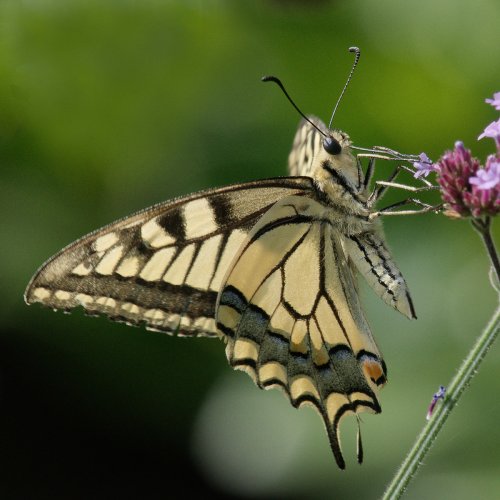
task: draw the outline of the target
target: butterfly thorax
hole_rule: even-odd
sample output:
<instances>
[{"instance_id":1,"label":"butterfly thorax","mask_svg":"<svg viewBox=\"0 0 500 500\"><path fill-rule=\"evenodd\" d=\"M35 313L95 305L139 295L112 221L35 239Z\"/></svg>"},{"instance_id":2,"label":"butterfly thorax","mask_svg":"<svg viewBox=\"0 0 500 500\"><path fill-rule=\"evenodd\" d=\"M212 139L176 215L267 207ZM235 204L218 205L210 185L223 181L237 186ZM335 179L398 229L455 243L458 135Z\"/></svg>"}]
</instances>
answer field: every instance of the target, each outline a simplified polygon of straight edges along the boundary
<instances>
[{"instance_id":1,"label":"butterfly thorax","mask_svg":"<svg viewBox=\"0 0 500 500\"><path fill-rule=\"evenodd\" d=\"M347 134L337 129L329 130L318 118L310 117L319 130L305 122L299 129L296 135L292 152L289 158L289 170L292 175L299 175L311 177L318 192L318 197L325 206L325 217L329 218L344 234L356 234L372 229L374 224L369 218L370 211L367 205L367 194L364 182L364 175L351 149L352 142ZM339 150L335 155L325 149L325 141L329 139L337 143Z\"/></svg>"}]
</instances>

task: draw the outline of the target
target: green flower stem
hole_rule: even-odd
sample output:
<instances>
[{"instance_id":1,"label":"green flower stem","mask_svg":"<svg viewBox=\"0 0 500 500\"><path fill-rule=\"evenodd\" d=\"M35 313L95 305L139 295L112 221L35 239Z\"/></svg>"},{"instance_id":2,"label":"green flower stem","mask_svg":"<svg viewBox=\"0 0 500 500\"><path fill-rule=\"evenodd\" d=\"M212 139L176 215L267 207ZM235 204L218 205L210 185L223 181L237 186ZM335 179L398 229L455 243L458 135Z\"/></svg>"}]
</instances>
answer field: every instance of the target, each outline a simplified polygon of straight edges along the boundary
<instances>
[{"instance_id":1,"label":"green flower stem","mask_svg":"<svg viewBox=\"0 0 500 500\"><path fill-rule=\"evenodd\" d=\"M391 500L400 498L410 481L415 475L423 460L455 405L477 371L486 353L496 339L500 330L500 305L491 319L457 372L447 389L446 395L441 405L437 406L431 418L422 430L414 445L386 490L383 497L384 500Z\"/></svg>"},{"instance_id":2,"label":"green flower stem","mask_svg":"<svg viewBox=\"0 0 500 500\"><path fill-rule=\"evenodd\" d=\"M422 430L415 443L392 481L387 488L383 496L384 500L391 500L400 498L411 480L416 474L426 455L452 410L477 371L488 350L496 339L500 330L500 304L490 321L478 339L447 388L446 395L441 405L438 405L430 419ZM500 267L498 255L490 232L491 222L489 216L482 219L472 219L472 225L482 238L493 268L496 274L498 282L500 282Z\"/></svg>"},{"instance_id":3,"label":"green flower stem","mask_svg":"<svg viewBox=\"0 0 500 500\"><path fill-rule=\"evenodd\" d=\"M493 268L496 274L497 282L500 282L500 264L498 255L495 248L494 242L491 236L490 228L491 224L491 220L490 217L486 217L484 220L480 219L472 219L471 222L475 230L479 233L482 238L489 257Z\"/></svg>"}]
</instances>

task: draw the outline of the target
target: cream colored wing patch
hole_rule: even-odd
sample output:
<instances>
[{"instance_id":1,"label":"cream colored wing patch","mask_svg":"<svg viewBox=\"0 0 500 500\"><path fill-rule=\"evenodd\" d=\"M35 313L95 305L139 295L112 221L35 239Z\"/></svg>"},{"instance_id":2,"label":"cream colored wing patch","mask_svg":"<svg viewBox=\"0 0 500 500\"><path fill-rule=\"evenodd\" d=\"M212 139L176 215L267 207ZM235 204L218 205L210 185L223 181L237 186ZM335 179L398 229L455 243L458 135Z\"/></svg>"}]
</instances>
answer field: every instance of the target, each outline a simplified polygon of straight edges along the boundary
<instances>
[{"instance_id":1,"label":"cream colored wing patch","mask_svg":"<svg viewBox=\"0 0 500 500\"><path fill-rule=\"evenodd\" d=\"M314 161L318 151L322 148L323 136L306 121L302 120L298 127L288 159L288 170L290 175L299 176L312 176L314 169ZM317 117L310 116L309 119L317 126L321 129L325 129L325 125Z\"/></svg>"},{"instance_id":2,"label":"cream colored wing patch","mask_svg":"<svg viewBox=\"0 0 500 500\"><path fill-rule=\"evenodd\" d=\"M364 411L381 412L375 392L385 383L386 369L361 310L349 265L336 230L327 219L322 219L323 208L314 200L291 196L278 202L263 216L252 230L229 270L218 300L216 317L217 327L227 340L226 354L231 365L248 373L259 387L266 388L277 386L284 390L294 407L310 404L320 413L327 430L332 450L339 467L344 468L345 464L341 451L338 429L340 421L346 414Z\"/></svg>"},{"instance_id":3,"label":"cream colored wing patch","mask_svg":"<svg viewBox=\"0 0 500 500\"><path fill-rule=\"evenodd\" d=\"M308 193L311 188L311 181L303 178L280 178L241 184L199 193L158 205L116 222L81 239L64 249L42 266L27 287L25 298L28 303L39 302L49 307L68 311L80 305L88 314L103 314L114 320L136 325L142 324L150 329L185 335L217 335L214 318L216 298L224 276L233 258L253 225L277 200L295 193Z\"/></svg>"}]
</instances>

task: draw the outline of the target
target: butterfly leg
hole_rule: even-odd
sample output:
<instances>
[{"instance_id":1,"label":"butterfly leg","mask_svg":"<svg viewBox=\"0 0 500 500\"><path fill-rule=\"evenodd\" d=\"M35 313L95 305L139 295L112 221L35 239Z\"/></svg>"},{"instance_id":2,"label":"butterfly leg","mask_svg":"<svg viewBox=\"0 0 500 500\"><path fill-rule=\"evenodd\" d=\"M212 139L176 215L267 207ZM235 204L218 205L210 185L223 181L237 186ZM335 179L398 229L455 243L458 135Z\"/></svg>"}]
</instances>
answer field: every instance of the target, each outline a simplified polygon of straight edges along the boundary
<instances>
[{"instance_id":1,"label":"butterfly leg","mask_svg":"<svg viewBox=\"0 0 500 500\"><path fill-rule=\"evenodd\" d=\"M372 181L375 170L375 162L376 158L389 159L389 158L371 155L366 155L360 154L356 157L358 172L358 188L360 192L366 191L369 187ZM361 158L363 157L368 157L369 160L366 172L362 181L361 180L362 175ZM399 167L396 167L395 171L390 176L389 180L393 180L396 176L399 171ZM374 197L374 193L371 193L370 198ZM381 196L379 196L375 199L377 199Z\"/></svg>"},{"instance_id":2,"label":"butterfly leg","mask_svg":"<svg viewBox=\"0 0 500 500\"><path fill-rule=\"evenodd\" d=\"M387 187L380 185L376 181L375 186L376 186L373 190L368 199L368 203L367 203L369 207L373 206L379 199L381 199L387 190ZM399 166L394 169L387 182L392 182L396 178L400 171Z\"/></svg>"},{"instance_id":3,"label":"butterfly leg","mask_svg":"<svg viewBox=\"0 0 500 500\"><path fill-rule=\"evenodd\" d=\"M392 182L399 174L403 170L408 170L404 165L399 165L395 167L392 173L389 177L387 181L376 181L375 184L376 187L373 190L368 199L368 206L371 207L379 200L383 197L389 187L386 183L393 184ZM374 169L372 165L370 176L372 176Z\"/></svg>"},{"instance_id":4,"label":"butterfly leg","mask_svg":"<svg viewBox=\"0 0 500 500\"><path fill-rule=\"evenodd\" d=\"M408 191L416 193L421 192L433 190L438 190L440 186L428 185L417 187L408 185L389 181L376 181L376 184L382 188L387 188L391 187Z\"/></svg>"},{"instance_id":5,"label":"butterfly leg","mask_svg":"<svg viewBox=\"0 0 500 500\"><path fill-rule=\"evenodd\" d=\"M421 186L413 186L401 183L393 182L402 170L407 171L413 174L414 173L411 169L404 165L398 165L386 181L376 181L375 183L376 187L368 198L368 206L372 206L383 197L389 188L400 189L414 193L424 192L439 189L439 187L432 184L423 178L417 179L425 185Z\"/></svg>"},{"instance_id":6,"label":"butterfly leg","mask_svg":"<svg viewBox=\"0 0 500 500\"><path fill-rule=\"evenodd\" d=\"M372 150L388 155L393 159L412 162L418 160L418 156L410 154L404 154L390 148L382 146L374 146Z\"/></svg>"},{"instance_id":7,"label":"butterfly leg","mask_svg":"<svg viewBox=\"0 0 500 500\"><path fill-rule=\"evenodd\" d=\"M362 185L362 189L365 190L370 186L373 176L375 168L375 158L371 157L369 160L365 176ZM357 159L358 164L358 168L359 170L360 161L359 156Z\"/></svg>"},{"instance_id":8,"label":"butterfly leg","mask_svg":"<svg viewBox=\"0 0 500 500\"><path fill-rule=\"evenodd\" d=\"M443 204L434 205L430 205L423 202L415 198L409 198L396 203L395 203L376 212L372 212L369 217L371 219L376 218L380 216L411 215L423 214L424 213L433 212L437 213L443 208ZM417 210L394 210L397 208L403 206L409 205L412 204L423 207Z\"/></svg>"}]
</instances>

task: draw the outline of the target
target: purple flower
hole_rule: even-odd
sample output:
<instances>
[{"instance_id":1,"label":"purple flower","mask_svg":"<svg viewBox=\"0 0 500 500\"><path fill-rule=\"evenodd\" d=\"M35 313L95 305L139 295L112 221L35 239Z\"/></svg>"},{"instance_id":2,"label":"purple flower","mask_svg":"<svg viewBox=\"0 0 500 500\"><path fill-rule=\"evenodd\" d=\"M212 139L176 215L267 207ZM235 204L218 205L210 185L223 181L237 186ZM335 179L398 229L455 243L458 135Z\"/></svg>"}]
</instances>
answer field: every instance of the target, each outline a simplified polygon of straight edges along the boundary
<instances>
[{"instance_id":1,"label":"purple flower","mask_svg":"<svg viewBox=\"0 0 500 500\"><path fill-rule=\"evenodd\" d=\"M489 155L483 168L477 158L472 157L470 150L466 149L463 143L459 141L455 143L454 149L445 153L434 166L434 170L438 172L437 180L446 209L445 213L451 217L472 217L477 218L483 216L497 215L500 211L500 119L488 125L477 140L487 137L494 138L497 150L496 155ZM415 162L414 166L419 170L413 176L427 175L425 167L430 168L429 161L423 153L420 157L421 162ZM491 104L500 110L500 92L495 92L493 99L486 99L486 102Z\"/></svg>"},{"instance_id":2,"label":"purple flower","mask_svg":"<svg viewBox=\"0 0 500 500\"><path fill-rule=\"evenodd\" d=\"M471 177L469 180L470 184L476 186L480 190L488 190L492 188L500 186L500 161L497 160L495 156L491 155L487 159L486 167L477 171L475 176Z\"/></svg>"},{"instance_id":3,"label":"purple flower","mask_svg":"<svg viewBox=\"0 0 500 500\"><path fill-rule=\"evenodd\" d=\"M436 167L425 153L421 153L419 156L420 161L412 163L416 170L413 177L418 178L422 176L427 177L430 172L438 171Z\"/></svg>"},{"instance_id":4,"label":"purple flower","mask_svg":"<svg viewBox=\"0 0 500 500\"><path fill-rule=\"evenodd\" d=\"M453 151L446 152L437 164L439 168L438 182L440 186L442 199L451 209L450 215L465 217L469 216L478 217L485 215L494 215L500 212L500 157L491 154L487 160L486 165L483 169L478 160L472 157L470 151L464 147L463 142L457 142Z\"/></svg>"},{"instance_id":5,"label":"purple flower","mask_svg":"<svg viewBox=\"0 0 500 500\"><path fill-rule=\"evenodd\" d=\"M495 109L500 110L500 92L495 92L493 96L493 99L485 99L485 102L492 105Z\"/></svg>"},{"instance_id":6,"label":"purple flower","mask_svg":"<svg viewBox=\"0 0 500 500\"><path fill-rule=\"evenodd\" d=\"M497 122L493 122L486 127L481 135L479 135L478 140L479 140L485 137L489 137L494 138L496 139L500 137L500 118Z\"/></svg>"},{"instance_id":7,"label":"purple flower","mask_svg":"<svg viewBox=\"0 0 500 500\"><path fill-rule=\"evenodd\" d=\"M437 403L440 399L444 399L446 391L446 389L444 386L440 386L438 392L437 392L433 395L432 400L428 409L427 415L426 418L428 421L431 418Z\"/></svg>"},{"instance_id":8,"label":"purple flower","mask_svg":"<svg viewBox=\"0 0 500 500\"><path fill-rule=\"evenodd\" d=\"M475 175L480 166L479 161L471 156L470 150L466 149L463 143L459 141L455 143L455 150L446 152L437 163L439 170L438 182L441 189L441 195L444 202L449 205L452 211L460 216L471 216L471 210L467 198L471 193L472 187L469 183L469 178Z\"/></svg>"},{"instance_id":9,"label":"purple flower","mask_svg":"<svg viewBox=\"0 0 500 500\"><path fill-rule=\"evenodd\" d=\"M460 216L468 216L472 214L470 208L464 199L464 194L473 189L468 181L471 176L475 175L480 166L479 161L471 156L470 150L466 149L463 143L459 141L455 143L455 150L446 152L437 163L439 169L438 182L441 188L441 193L443 201L449 205L451 209Z\"/></svg>"},{"instance_id":10,"label":"purple flower","mask_svg":"<svg viewBox=\"0 0 500 500\"><path fill-rule=\"evenodd\" d=\"M477 170L476 175L471 177L469 181L472 187L471 191L464 194L464 199L470 208L473 216L478 217L485 214L494 215L500 212L500 162L498 156L490 155L487 160L485 167Z\"/></svg>"}]
</instances>

